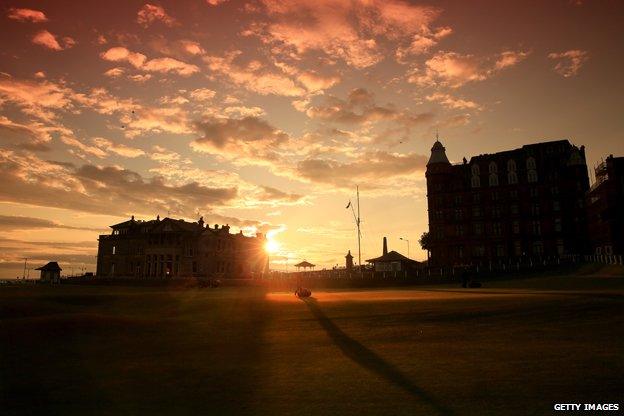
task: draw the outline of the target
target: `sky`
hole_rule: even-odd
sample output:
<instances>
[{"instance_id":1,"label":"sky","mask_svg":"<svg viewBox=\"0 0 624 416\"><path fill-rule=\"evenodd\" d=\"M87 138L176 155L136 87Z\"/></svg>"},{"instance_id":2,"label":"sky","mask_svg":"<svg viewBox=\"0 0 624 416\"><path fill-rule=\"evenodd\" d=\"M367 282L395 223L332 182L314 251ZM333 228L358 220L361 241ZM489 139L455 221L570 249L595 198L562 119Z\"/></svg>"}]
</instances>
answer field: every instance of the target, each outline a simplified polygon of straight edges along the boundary
<instances>
[{"instance_id":1,"label":"sky","mask_svg":"<svg viewBox=\"0 0 624 416\"><path fill-rule=\"evenodd\" d=\"M389 248L419 260L426 258L417 241L427 227L425 167L437 130L451 160L520 147L525 144L562 139L586 146L589 168L610 154L624 155L623 1L455 1L423 2L396 0L262 0L91 1L1 1L0 7L0 278L22 276L25 264L32 269L57 260L66 273L94 270L98 234L110 233L108 226L134 217L147 220L167 216L196 221L201 215L208 224L229 224L234 232L267 233L274 242L270 267L287 271L304 258L322 268L342 266L348 249L357 257L357 239L352 211L345 208L359 185L362 226L362 260L381 255L382 237L387 235Z\"/></svg>"}]
</instances>

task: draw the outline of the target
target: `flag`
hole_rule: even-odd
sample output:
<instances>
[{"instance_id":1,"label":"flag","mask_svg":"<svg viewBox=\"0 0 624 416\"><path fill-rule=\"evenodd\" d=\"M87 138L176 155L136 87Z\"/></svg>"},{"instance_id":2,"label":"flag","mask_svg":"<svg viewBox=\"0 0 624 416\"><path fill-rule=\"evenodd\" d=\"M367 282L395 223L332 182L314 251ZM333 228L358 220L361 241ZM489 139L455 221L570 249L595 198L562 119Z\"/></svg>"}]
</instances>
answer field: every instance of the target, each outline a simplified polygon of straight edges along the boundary
<instances>
[{"instance_id":1,"label":"flag","mask_svg":"<svg viewBox=\"0 0 624 416\"><path fill-rule=\"evenodd\" d=\"M347 204L346 209L348 209L351 205L351 201L349 201L348 206Z\"/></svg>"}]
</instances>

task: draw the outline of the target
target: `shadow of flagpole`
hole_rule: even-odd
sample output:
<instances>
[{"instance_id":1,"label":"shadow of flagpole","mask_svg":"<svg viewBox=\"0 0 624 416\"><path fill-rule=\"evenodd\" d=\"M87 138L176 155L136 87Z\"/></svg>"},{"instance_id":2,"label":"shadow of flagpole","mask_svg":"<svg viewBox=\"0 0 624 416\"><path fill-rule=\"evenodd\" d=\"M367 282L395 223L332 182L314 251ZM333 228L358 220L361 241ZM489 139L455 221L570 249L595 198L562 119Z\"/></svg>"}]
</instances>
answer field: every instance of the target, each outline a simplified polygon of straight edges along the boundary
<instances>
[{"instance_id":1,"label":"shadow of flagpole","mask_svg":"<svg viewBox=\"0 0 624 416\"><path fill-rule=\"evenodd\" d=\"M404 374L397 368L360 343L351 338L338 327L323 312L318 305L317 300L312 297L304 300L313 315L329 336L337 347L350 359L362 367L372 372L405 391L414 397L423 401L433 409L440 415L453 415L452 411L440 404L427 393L417 386Z\"/></svg>"}]
</instances>

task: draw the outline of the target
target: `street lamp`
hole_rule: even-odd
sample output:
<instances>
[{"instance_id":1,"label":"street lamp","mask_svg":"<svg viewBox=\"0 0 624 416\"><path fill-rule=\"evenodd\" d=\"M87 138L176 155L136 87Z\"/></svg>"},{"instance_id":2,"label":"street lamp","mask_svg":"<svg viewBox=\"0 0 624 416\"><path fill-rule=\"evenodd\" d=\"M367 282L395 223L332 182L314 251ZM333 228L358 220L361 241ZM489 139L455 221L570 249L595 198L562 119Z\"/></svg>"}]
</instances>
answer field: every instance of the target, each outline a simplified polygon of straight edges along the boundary
<instances>
[{"instance_id":1,"label":"street lamp","mask_svg":"<svg viewBox=\"0 0 624 416\"><path fill-rule=\"evenodd\" d=\"M408 260L410 257L410 241L408 239L401 237L400 236L400 240L405 241L406 241L407 245L408 253Z\"/></svg>"}]
</instances>

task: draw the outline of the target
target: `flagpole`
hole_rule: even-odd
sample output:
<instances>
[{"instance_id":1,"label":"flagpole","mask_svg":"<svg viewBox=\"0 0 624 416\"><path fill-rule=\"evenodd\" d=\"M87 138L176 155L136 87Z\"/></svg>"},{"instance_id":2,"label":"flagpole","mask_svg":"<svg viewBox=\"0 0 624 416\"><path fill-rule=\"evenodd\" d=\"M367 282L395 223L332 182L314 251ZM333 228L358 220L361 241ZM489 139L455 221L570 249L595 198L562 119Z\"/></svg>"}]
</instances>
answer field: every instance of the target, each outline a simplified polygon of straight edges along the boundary
<instances>
[{"instance_id":1,"label":"flagpole","mask_svg":"<svg viewBox=\"0 0 624 416\"><path fill-rule=\"evenodd\" d=\"M356 185L357 201L357 209L358 213L357 218L358 243L358 261L361 272L361 242L360 221L360 210L359 189L359 185Z\"/></svg>"}]
</instances>

